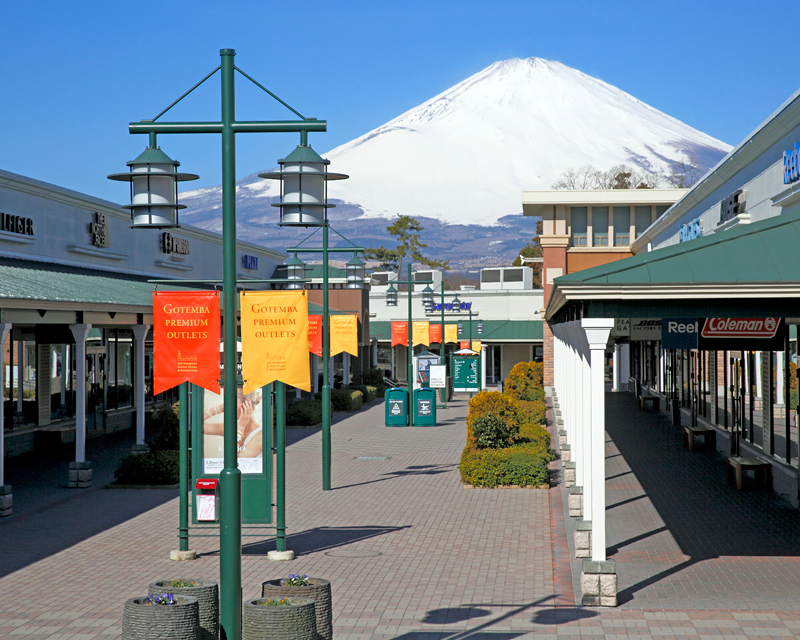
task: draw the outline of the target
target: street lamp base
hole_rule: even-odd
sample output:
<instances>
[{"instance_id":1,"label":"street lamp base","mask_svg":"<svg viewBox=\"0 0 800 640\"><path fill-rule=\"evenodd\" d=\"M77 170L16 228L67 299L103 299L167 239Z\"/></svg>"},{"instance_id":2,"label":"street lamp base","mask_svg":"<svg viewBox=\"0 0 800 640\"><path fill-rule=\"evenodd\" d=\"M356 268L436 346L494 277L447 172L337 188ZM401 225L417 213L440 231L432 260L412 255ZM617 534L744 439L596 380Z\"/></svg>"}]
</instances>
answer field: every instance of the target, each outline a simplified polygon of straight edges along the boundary
<instances>
[{"instance_id":1,"label":"street lamp base","mask_svg":"<svg viewBox=\"0 0 800 640\"><path fill-rule=\"evenodd\" d=\"M188 550L184 551L178 550L170 550L170 560L177 561L184 561L193 560L197 559L197 553L193 550Z\"/></svg>"},{"instance_id":2,"label":"street lamp base","mask_svg":"<svg viewBox=\"0 0 800 640\"><path fill-rule=\"evenodd\" d=\"M268 552L267 556L267 560L272 561L289 561L294 559L295 555L293 551L279 551L273 550Z\"/></svg>"}]
</instances>

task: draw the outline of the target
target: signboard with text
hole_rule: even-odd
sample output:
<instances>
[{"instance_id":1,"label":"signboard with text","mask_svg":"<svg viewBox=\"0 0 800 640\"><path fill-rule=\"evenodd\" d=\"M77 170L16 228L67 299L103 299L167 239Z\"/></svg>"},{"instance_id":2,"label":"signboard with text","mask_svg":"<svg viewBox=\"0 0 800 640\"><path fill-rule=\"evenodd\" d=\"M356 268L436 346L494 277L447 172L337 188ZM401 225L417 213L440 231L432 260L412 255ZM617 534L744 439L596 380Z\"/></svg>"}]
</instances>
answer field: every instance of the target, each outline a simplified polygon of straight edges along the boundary
<instances>
[{"instance_id":1,"label":"signboard with text","mask_svg":"<svg viewBox=\"0 0 800 640\"><path fill-rule=\"evenodd\" d=\"M481 383L480 376L480 356L467 356L453 356L451 361L453 370L453 374L454 392L479 392Z\"/></svg>"}]
</instances>

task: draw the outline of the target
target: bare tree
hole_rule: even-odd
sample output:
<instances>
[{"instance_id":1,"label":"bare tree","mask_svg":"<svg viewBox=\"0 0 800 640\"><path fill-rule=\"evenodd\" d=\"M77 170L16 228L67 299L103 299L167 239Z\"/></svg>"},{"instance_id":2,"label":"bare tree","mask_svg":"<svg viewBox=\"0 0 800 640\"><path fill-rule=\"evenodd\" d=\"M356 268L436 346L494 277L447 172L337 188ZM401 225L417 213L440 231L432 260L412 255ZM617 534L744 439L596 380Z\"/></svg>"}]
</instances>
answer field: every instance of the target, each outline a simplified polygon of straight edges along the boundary
<instances>
[{"instance_id":1,"label":"bare tree","mask_svg":"<svg viewBox=\"0 0 800 640\"><path fill-rule=\"evenodd\" d=\"M666 176L666 180L673 188L688 188L695 184L702 176L702 172L695 156L683 154L680 160L673 164L670 173Z\"/></svg>"},{"instance_id":2,"label":"bare tree","mask_svg":"<svg viewBox=\"0 0 800 640\"><path fill-rule=\"evenodd\" d=\"M608 189L647 189L658 188L672 184L664 176L642 169L638 170L625 164L618 164L603 172L589 164L579 169L569 168L552 184L551 188L558 190L585 190Z\"/></svg>"}]
</instances>

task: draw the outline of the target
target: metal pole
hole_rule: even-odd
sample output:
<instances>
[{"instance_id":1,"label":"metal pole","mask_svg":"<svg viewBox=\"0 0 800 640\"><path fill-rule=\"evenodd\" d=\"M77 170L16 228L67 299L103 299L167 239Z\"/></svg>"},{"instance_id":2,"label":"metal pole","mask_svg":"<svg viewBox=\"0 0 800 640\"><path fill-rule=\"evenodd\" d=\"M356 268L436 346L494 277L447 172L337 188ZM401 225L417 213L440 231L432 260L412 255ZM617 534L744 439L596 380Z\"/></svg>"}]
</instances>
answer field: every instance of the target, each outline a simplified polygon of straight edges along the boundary
<instances>
[{"instance_id":1,"label":"metal pole","mask_svg":"<svg viewBox=\"0 0 800 640\"><path fill-rule=\"evenodd\" d=\"M472 330L472 315L471 304L470 302L469 315L469 349L473 351ZM475 372L478 374L478 378L480 381L480 372ZM473 398L473 393L470 391L470 398ZM480 360L476 364L480 365Z\"/></svg>"},{"instance_id":2,"label":"metal pole","mask_svg":"<svg viewBox=\"0 0 800 640\"><path fill-rule=\"evenodd\" d=\"M234 49L221 49L221 63L223 239L224 371L224 467L220 474L220 616L221 636L229 640L238 640L241 636L241 473L238 468L237 419L237 356L236 253L235 178L235 134L232 127L235 120Z\"/></svg>"},{"instance_id":3,"label":"metal pole","mask_svg":"<svg viewBox=\"0 0 800 640\"><path fill-rule=\"evenodd\" d=\"M276 394L276 466L276 550L282 552L286 550L285 499L285 412L286 408L285 399L285 383L276 380L275 384Z\"/></svg>"},{"instance_id":4,"label":"metal pole","mask_svg":"<svg viewBox=\"0 0 800 640\"><path fill-rule=\"evenodd\" d=\"M273 421L273 413L272 382L262 388L262 427L266 433L266 446L262 455L265 466L264 472L268 479L267 512L267 522L271 524L273 515L272 504L273 492L273 450L274 446Z\"/></svg>"},{"instance_id":5,"label":"metal pole","mask_svg":"<svg viewBox=\"0 0 800 640\"><path fill-rule=\"evenodd\" d=\"M442 364L446 366L445 383L445 387L442 392L444 409L446 408L447 398L449 389L447 381L447 364L446 360L445 319L445 287L444 280L442 280L441 287L441 306L440 310L441 314L441 346Z\"/></svg>"},{"instance_id":6,"label":"metal pole","mask_svg":"<svg viewBox=\"0 0 800 640\"><path fill-rule=\"evenodd\" d=\"M188 417L190 409L188 397L188 382L180 383L179 390L180 422L179 427L179 481L180 485L179 504L179 551L188 551L189 547L188 499L189 488L188 467L189 446L188 427Z\"/></svg>"},{"instance_id":7,"label":"metal pole","mask_svg":"<svg viewBox=\"0 0 800 640\"><path fill-rule=\"evenodd\" d=\"M322 472L323 490L331 490L331 399L330 376L330 353L329 290L328 259L329 227L327 221L323 227L323 330L322 343L323 367L322 406L322 459L323 467Z\"/></svg>"},{"instance_id":8,"label":"metal pole","mask_svg":"<svg viewBox=\"0 0 800 640\"><path fill-rule=\"evenodd\" d=\"M414 389L413 376L413 357L412 334L413 315L412 314L412 291L413 287L412 280L412 266L409 262L408 267L408 324L407 328L408 340L408 364L408 381L409 403L409 425L414 427L413 416L413 393Z\"/></svg>"}]
</instances>

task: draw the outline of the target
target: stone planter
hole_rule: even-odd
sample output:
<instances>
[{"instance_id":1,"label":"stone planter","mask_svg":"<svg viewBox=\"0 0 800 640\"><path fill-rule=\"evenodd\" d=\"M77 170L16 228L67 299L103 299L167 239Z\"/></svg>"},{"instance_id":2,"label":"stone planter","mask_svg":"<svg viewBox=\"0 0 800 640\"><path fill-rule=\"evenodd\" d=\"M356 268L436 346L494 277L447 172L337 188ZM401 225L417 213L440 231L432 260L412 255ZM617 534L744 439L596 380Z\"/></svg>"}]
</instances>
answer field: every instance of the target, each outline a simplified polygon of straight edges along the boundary
<instances>
[{"instance_id":1,"label":"stone planter","mask_svg":"<svg viewBox=\"0 0 800 640\"><path fill-rule=\"evenodd\" d=\"M167 592L175 595L192 596L198 600L199 612L199 633L198 640L219 640L219 589L216 581L183 578L183 582L193 582L195 586L187 587L176 587L170 586L170 580L154 582L149 585L148 595L160 595Z\"/></svg>"},{"instance_id":2,"label":"stone planter","mask_svg":"<svg viewBox=\"0 0 800 640\"><path fill-rule=\"evenodd\" d=\"M296 598L308 598L315 602L317 632L321 640L332 640L333 636L332 621L332 604L331 583L325 579L309 578L309 586L280 586L280 579L267 581L262 584L262 598L280 599L285 597Z\"/></svg>"},{"instance_id":3,"label":"stone planter","mask_svg":"<svg viewBox=\"0 0 800 640\"><path fill-rule=\"evenodd\" d=\"M261 603L270 598L250 600L244 602L242 616L242 640L318 640L315 613L315 604L313 600L306 598L298 598L290 597L291 605L271 606L265 606Z\"/></svg>"},{"instance_id":4,"label":"stone planter","mask_svg":"<svg viewBox=\"0 0 800 640\"><path fill-rule=\"evenodd\" d=\"M121 640L199 640L199 608L197 598L189 596L176 596L176 604L170 605L153 605L144 603L145 596L127 600L124 606Z\"/></svg>"}]
</instances>

